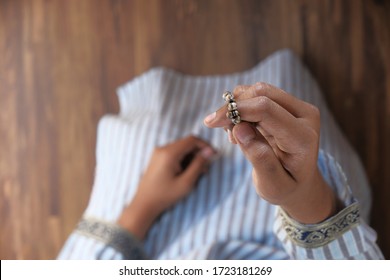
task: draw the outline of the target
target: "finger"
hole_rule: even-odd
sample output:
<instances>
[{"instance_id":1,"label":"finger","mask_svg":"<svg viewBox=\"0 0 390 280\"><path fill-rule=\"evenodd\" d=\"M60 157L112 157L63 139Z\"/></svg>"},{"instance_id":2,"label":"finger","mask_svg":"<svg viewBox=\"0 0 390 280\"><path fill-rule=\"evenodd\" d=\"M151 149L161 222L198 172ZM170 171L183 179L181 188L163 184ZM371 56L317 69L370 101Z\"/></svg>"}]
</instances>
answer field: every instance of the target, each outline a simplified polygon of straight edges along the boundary
<instances>
[{"instance_id":1,"label":"finger","mask_svg":"<svg viewBox=\"0 0 390 280\"><path fill-rule=\"evenodd\" d=\"M257 123L260 131L267 137L271 136L275 138L275 143L278 145L279 149L285 152L292 153L299 152L300 147L304 147L307 142L312 141L316 136L312 128L307 129L307 124L303 123L300 119L296 118L281 106L265 96L259 96L254 98L238 101L237 104L242 121ZM230 121L226 116L227 108L222 108L216 112L216 116L212 123L208 125L211 127L217 127L224 126Z\"/></svg>"},{"instance_id":2,"label":"finger","mask_svg":"<svg viewBox=\"0 0 390 280\"><path fill-rule=\"evenodd\" d=\"M232 130L234 126L232 123L231 125L230 125L226 127L224 127L224 129L227 134L229 142L233 144L237 144L237 143L232 134Z\"/></svg>"},{"instance_id":3,"label":"finger","mask_svg":"<svg viewBox=\"0 0 390 280\"><path fill-rule=\"evenodd\" d=\"M205 170L211 161L215 153L212 148L208 147L204 148L198 152L192 161L187 168L181 174L178 179L181 181L181 185L184 187L190 187L194 184L201 174L203 174Z\"/></svg>"},{"instance_id":4,"label":"finger","mask_svg":"<svg viewBox=\"0 0 390 280\"><path fill-rule=\"evenodd\" d=\"M253 173L255 182L259 195L274 203L279 204L278 197L280 197L280 192L290 192L286 188L295 180L286 171L274 153L272 148L258 131L249 123L244 122L235 126L233 130L233 134L246 158L252 163L254 169Z\"/></svg>"},{"instance_id":5,"label":"finger","mask_svg":"<svg viewBox=\"0 0 390 280\"><path fill-rule=\"evenodd\" d=\"M178 157L179 158L183 157L187 154L194 151L194 150L198 149L200 150L206 147L211 147L210 144L203 140L195 136L191 135L184 138L178 140L167 145L167 149L169 149L174 157Z\"/></svg>"},{"instance_id":6,"label":"finger","mask_svg":"<svg viewBox=\"0 0 390 280\"><path fill-rule=\"evenodd\" d=\"M279 88L269 84L263 82L259 82L249 87L245 87L240 93L240 100L254 98L254 97L263 96L267 97L277 103L288 111L296 117L301 118L310 117L315 109L315 106L311 104L299 99L292 95Z\"/></svg>"},{"instance_id":7,"label":"finger","mask_svg":"<svg viewBox=\"0 0 390 280\"><path fill-rule=\"evenodd\" d=\"M236 100L239 100L242 94L246 92L246 91L252 87L252 85L239 85L235 87L233 91L233 95Z\"/></svg>"},{"instance_id":8,"label":"finger","mask_svg":"<svg viewBox=\"0 0 390 280\"><path fill-rule=\"evenodd\" d=\"M227 133L229 142L233 144L237 144L237 143L232 133L232 131L229 127L229 129L227 129Z\"/></svg>"},{"instance_id":9,"label":"finger","mask_svg":"<svg viewBox=\"0 0 390 280\"><path fill-rule=\"evenodd\" d=\"M237 94L239 93L236 99L237 106L240 113L240 101L254 98L262 96L269 98L284 108L294 116L298 118L306 119L309 124L319 132L320 119L319 116L320 116L318 108L311 104L297 98L274 86L264 83L257 83L251 87L245 86L238 86ZM207 126L211 128L221 126L226 126L230 121L225 117L227 110L226 105L219 108L216 112L211 114L205 118L204 123ZM221 125L215 126L217 123Z\"/></svg>"},{"instance_id":10,"label":"finger","mask_svg":"<svg viewBox=\"0 0 390 280\"><path fill-rule=\"evenodd\" d=\"M216 111L205 117L204 122L205 125L211 128L215 127L217 126L212 126L213 123L216 116L217 112L222 112L226 115L227 110L227 106L225 105L223 106L222 106ZM241 99L240 96L246 92L248 90L250 90L254 88L250 85L239 85L234 88L233 95L236 100L237 101ZM224 128L226 132L228 128L232 129L232 122L226 118L224 121ZM220 113L217 114L220 115Z\"/></svg>"},{"instance_id":11,"label":"finger","mask_svg":"<svg viewBox=\"0 0 390 280\"><path fill-rule=\"evenodd\" d=\"M204 121L204 125L210 128L225 127L232 125L232 124L231 120L226 117L227 109L226 105L221 107L217 110L218 111L212 113L205 117Z\"/></svg>"}]
</instances>

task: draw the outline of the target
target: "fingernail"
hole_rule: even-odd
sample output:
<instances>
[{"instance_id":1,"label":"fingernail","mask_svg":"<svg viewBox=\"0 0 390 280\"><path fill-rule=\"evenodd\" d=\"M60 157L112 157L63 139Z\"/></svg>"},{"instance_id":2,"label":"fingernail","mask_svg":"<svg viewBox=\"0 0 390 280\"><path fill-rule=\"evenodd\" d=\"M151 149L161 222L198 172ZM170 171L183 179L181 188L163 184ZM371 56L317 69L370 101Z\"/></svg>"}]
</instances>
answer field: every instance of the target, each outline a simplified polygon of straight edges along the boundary
<instances>
[{"instance_id":1,"label":"fingernail","mask_svg":"<svg viewBox=\"0 0 390 280\"><path fill-rule=\"evenodd\" d=\"M201 150L201 154L204 158L209 160L213 157L215 152L214 151L211 147L206 147Z\"/></svg>"},{"instance_id":2,"label":"fingernail","mask_svg":"<svg viewBox=\"0 0 390 280\"><path fill-rule=\"evenodd\" d=\"M210 123L211 122L215 119L216 115L216 112L213 113L207 116L206 117L204 120L206 123Z\"/></svg>"},{"instance_id":3,"label":"fingernail","mask_svg":"<svg viewBox=\"0 0 390 280\"><path fill-rule=\"evenodd\" d=\"M256 137L256 134L254 130L249 124L245 124L240 126L235 129L235 138L242 144L247 144L251 141Z\"/></svg>"},{"instance_id":4,"label":"fingernail","mask_svg":"<svg viewBox=\"0 0 390 280\"><path fill-rule=\"evenodd\" d=\"M230 129L227 129L228 139L230 143L234 144L232 132Z\"/></svg>"}]
</instances>

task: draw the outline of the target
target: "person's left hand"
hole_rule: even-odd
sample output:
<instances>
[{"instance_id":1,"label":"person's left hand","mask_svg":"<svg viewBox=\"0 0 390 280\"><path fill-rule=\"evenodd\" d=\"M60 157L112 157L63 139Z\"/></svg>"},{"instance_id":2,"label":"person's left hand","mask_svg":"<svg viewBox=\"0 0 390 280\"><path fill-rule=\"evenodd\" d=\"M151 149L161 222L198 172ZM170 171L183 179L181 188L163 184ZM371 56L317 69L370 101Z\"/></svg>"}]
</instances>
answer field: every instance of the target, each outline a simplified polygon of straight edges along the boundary
<instances>
[{"instance_id":1,"label":"person's left hand","mask_svg":"<svg viewBox=\"0 0 390 280\"><path fill-rule=\"evenodd\" d=\"M157 216L175 203L189 194L199 176L207 170L210 160L216 153L210 145L204 141L194 136L188 136L162 147L156 148L153 153L148 166L141 180L134 198L130 204L124 210L118 221L119 225L126 229L140 239L143 239L147 231Z\"/></svg>"}]
</instances>

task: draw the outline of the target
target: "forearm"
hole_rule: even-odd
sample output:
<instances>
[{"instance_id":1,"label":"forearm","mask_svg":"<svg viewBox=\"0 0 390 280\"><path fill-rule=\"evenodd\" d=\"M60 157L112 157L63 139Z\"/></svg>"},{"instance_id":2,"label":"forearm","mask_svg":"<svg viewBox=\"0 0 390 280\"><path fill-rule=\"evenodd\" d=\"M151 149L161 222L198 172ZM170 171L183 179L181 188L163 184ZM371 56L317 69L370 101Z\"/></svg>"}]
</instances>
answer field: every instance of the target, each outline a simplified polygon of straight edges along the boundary
<instances>
[{"instance_id":1,"label":"forearm","mask_svg":"<svg viewBox=\"0 0 390 280\"><path fill-rule=\"evenodd\" d=\"M159 216L160 212L156 207L150 206L143 200L137 199L137 195L132 202L124 209L117 222L119 226L126 230L140 240L143 240L150 227L151 227L155 219Z\"/></svg>"},{"instance_id":2,"label":"forearm","mask_svg":"<svg viewBox=\"0 0 390 280\"><path fill-rule=\"evenodd\" d=\"M335 160L331 156L321 153L321 171L325 178L334 183L330 185L339 199L342 207L333 215L324 221L312 224L304 224L297 221L284 211L279 211L276 218L274 226L274 231L278 238L283 244L284 248L291 258L304 259L383 259L383 256L376 243L376 232L370 228L360 216L359 204L352 196L345 176Z\"/></svg>"}]
</instances>

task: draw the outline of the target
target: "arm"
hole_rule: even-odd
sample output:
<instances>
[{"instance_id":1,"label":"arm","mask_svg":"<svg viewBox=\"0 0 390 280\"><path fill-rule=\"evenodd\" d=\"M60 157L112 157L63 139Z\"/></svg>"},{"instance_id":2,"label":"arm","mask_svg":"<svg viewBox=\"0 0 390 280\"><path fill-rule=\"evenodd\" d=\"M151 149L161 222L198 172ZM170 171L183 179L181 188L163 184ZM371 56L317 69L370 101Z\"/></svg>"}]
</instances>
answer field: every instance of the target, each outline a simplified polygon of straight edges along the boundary
<instances>
[{"instance_id":1,"label":"arm","mask_svg":"<svg viewBox=\"0 0 390 280\"><path fill-rule=\"evenodd\" d=\"M145 259L146 255L143 251L142 242L153 222L168 208L187 195L192 189L199 176L206 171L209 163L215 152L210 145L198 138L189 136L162 147L156 148L151 158L148 166L138 186L136 194L128 206L124 208L116 223L111 223L91 217L83 217L72 236L79 239L77 246L81 247L92 248L89 255L75 253L74 255L64 252L58 258L116 259Z\"/></svg>"},{"instance_id":2,"label":"arm","mask_svg":"<svg viewBox=\"0 0 390 280\"><path fill-rule=\"evenodd\" d=\"M206 172L209 162L216 152L205 142L193 136L189 136L160 148L155 149L147 169L141 180L136 194L133 200L128 207L124 209L118 220L118 224L141 240L143 239L153 222L160 214L190 193L196 181L202 173Z\"/></svg>"},{"instance_id":3,"label":"arm","mask_svg":"<svg viewBox=\"0 0 390 280\"><path fill-rule=\"evenodd\" d=\"M230 131L230 139L232 143L239 145L244 155L253 164L253 180L258 194L263 198L273 204L279 205L281 210L276 221L279 225L279 232L288 232L288 228L303 226L303 231L314 225L325 226L329 221L350 206L347 201L341 201L334 189L338 186L333 186L323 177L317 164L319 147L320 117L318 109L312 105L296 98L280 89L264 83L258 83L252 86L237 86L234 92L238 109L243 121L234 127L226 116L227 108L223 106L205 119L205 124L210 127L223 127ZM368 245L359 247L357 254L364 254L367 246L376 250L375 239L368 235L368 231L363 231L361 241L371 240ZM291 235L285 234L281 241L286 244L291 241L294 248L304 248L297 240L292 239ZM350 233L355 224L347 227L341 232L336 233L336 239ZM354 245L349 239L343 248L349 252ZM292 258L296 257L293 250L286 250ZM362 221L356 223L363 226ZM377 253L376 257L381 258ZM326 244L321 244L323 248Z\"/></svg>"}]
</instances>

